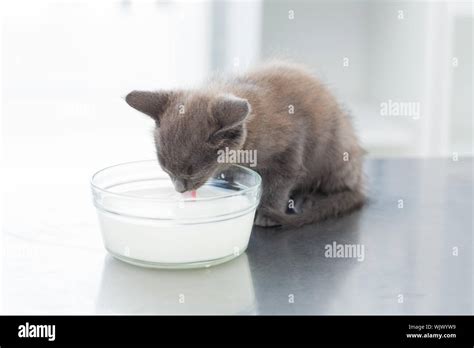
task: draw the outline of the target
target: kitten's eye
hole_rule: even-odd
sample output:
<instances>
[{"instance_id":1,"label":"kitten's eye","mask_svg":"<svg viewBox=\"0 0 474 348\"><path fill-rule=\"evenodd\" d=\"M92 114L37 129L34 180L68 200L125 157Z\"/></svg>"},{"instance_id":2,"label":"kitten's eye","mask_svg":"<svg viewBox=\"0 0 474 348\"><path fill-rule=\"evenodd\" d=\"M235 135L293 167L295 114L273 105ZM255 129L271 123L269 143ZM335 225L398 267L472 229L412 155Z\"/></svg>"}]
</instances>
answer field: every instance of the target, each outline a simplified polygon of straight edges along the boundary
<instances>
[{"instance_id":1,"label":"kitten's eye","mask_svg":"<svg viewBox=\"0 0 474 348\"><path fill-rule=\"evenodd\" d=\"M208 141L214 145L218 145L225 141L232 141L237 139L241 137L243 132L243 131L242 127L237 127L222 131L218 131L211 135Z\"/></svg>"},{"instance_id":2,"label":"kitten's eye","mask_svg":"<svg viewBox=\"0 0 474 348\"><path fill-rule=\"evenodd\" d=\"M194 167L191 165L190 164L187 168L186 172L188 175L192 175L194 171Z\"/></svg>"}]
</instances>

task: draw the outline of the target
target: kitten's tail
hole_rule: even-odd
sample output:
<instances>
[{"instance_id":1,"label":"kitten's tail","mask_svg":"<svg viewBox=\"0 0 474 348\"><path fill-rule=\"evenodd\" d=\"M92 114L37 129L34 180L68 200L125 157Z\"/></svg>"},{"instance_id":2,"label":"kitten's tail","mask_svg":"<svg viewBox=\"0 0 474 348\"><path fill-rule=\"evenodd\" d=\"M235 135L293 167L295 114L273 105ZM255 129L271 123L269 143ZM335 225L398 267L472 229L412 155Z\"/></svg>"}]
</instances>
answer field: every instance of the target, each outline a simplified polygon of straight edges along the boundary
<instances>
[{"instance_id":1,"label":"kitten's tail","mask_svg":"<svg viewBox=\"0 0 474 348\"><path fill-rule=\"evenodd\" d=\"M347 190L320 197L320 195L307 196L300 209L300 213L290 214L284 213L271 208L264 208L263 214L264 213L283 226L296 227L317 222L328 218L337 217L358 209L362 207L367 200L366 196L362 192L358 191Z\"/></svg>"}]
</instances>

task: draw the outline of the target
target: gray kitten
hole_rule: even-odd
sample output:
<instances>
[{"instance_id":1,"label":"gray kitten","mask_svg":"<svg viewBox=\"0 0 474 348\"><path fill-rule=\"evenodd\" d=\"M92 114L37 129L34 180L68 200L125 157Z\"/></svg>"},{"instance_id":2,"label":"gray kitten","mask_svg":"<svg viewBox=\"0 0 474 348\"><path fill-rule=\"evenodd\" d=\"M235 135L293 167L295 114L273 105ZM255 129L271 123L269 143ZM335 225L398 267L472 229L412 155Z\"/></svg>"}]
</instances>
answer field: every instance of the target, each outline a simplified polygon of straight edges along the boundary
<instances>
[{"instance_id":1,"label":"gray kitten","mask_svg":"<svg viewBox=\"0 0 474 348\"><path fill-rule=\"evenodd\" d=\"M203 89L147 92L143 91L134 91L127 95L126 100L129 105L153 118L156 123L154 134L159 163L172 179L177 191L182 192L198 188L223 165L217 161L218 150L229 149L256 150L258 160L255 169L263 178L263 193L254 224L261 226L299 226L343 214L361 207L364 202L362 166L364 151L360 146L349 119L327 89L303 67L287 63L278 62L265 65L242 76L226 79L213 79Z\"/></svg>"}]
</instances>

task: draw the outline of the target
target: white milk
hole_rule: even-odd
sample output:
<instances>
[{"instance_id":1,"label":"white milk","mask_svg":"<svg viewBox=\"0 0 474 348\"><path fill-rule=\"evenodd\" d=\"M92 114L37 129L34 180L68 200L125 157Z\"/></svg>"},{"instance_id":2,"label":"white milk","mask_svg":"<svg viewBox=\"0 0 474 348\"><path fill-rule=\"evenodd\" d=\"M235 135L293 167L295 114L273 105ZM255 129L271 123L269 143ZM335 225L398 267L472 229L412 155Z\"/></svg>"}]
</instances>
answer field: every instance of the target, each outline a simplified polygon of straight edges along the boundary
<instances>
[{"instance_id":1,"label":"white milk","mask_svg":"<svg viewBox=\"0 0 474 348\"><path fill-rule=\"evenodd\" d=\"M174 191L172 187L160 187L158 188L139 188L126 192L140 197L151 197L168 198L170 202L181 199L179 204L163 204L159 206L159 215L169 217L170 221L129 217L98 210L99 219L105 246L111 253L133 260L164 264L181 264L212 261L238 255L244 252L247 247L253 223L255 208L246 196L234 196L212 200L184 201L182 196ZM209 186L205 186L197 191L197 198L215 197L236 192ZM103 202L104 207L114 207L121 211L133 211L134 206L124 207L124 203L111 200ZM227 214L210 222L214 218L198 219L203 216L217 216ZM145 211L140 211L140 215L148 216Z\"/></svg>"}]
</instances>

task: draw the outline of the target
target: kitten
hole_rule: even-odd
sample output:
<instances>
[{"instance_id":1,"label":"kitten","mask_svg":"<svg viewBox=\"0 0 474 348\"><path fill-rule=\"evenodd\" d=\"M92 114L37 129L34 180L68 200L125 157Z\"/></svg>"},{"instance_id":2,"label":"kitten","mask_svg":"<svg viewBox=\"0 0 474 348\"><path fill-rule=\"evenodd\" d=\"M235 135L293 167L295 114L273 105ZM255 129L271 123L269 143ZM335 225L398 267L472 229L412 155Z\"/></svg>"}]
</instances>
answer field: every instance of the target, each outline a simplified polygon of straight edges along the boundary
<instances>
[{"instance_id":1,"label":"kitten","mask_svg":"<svg viewBox=\"0 0 474 348\"><path fill-rule=\"evenodd\" d=\"M217 151L225 149L257 150L257 161L255 169L263 178L263 188L261 202L256 214L255 224L261 226L300 226L343 214L361 207L364 202L362 166L364 151L360 146L349 119L327 89L302 66L275 61L239 77L212 80L206 87L197 90L143 91L133 91L125 97L129 105L153 118L156 123L154 134L159 163L172 179L178 192L198 189L221 165L217 160Z\"/></svg>"}]
</instances>

